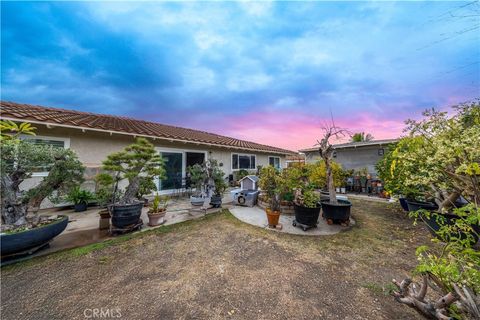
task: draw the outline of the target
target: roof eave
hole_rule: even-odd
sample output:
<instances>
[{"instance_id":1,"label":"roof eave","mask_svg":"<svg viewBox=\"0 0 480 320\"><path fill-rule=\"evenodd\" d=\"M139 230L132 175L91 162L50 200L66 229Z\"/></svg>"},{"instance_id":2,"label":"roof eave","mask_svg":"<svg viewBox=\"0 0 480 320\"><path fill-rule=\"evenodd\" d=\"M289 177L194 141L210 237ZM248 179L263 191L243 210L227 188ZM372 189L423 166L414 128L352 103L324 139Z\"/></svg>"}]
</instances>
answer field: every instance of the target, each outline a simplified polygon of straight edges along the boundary
<instances>
[{"instance_id":1,"label":"roof eave","mask_svg":"<svg viewBox=\"0 0 480 320\"><path fill-rule=\"evenodd\" d=\"M245 150L253 152L271 154L276 154L283 155L294 154L294 152L285 152L269 150L262 150L250 148L234 146L230 146L222 144L217 144L198 141L192 140L188 140L172 138L161 137L152 135L148 135L136 133L130 133L121 131L101 129L81 126L77 126L69 125L53 122L44 122L36 120L14 118L10 117L0 116L0 118L13 121L23 121L35 124L39 124L47 126L54 126L72 129L80 130L84 132L88 130L89 131L104 132L104 133L125 135L129 136L151 138L149 139L157 140L157 139L171 142L175 141L176 142L189 143L194 144L205 145L223 148L238 150Z\"/></svg>"}]
</instances>

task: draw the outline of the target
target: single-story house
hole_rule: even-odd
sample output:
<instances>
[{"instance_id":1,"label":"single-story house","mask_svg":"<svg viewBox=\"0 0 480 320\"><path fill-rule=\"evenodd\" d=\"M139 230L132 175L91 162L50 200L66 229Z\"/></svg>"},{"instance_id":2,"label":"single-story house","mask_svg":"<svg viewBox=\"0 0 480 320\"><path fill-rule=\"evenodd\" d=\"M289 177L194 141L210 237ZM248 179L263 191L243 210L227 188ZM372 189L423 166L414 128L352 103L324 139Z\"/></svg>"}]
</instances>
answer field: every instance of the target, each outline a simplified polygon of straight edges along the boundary
<instances>
[{"instance_id":1,"label":"single-story house","mask_svg":"<svg viewBox=\"0 0 480 320\"><path fill-rule=\"evenodd\" d=\"M35 143L48 144L73 149L81 161L87 168L86 172L87 178L92 178L99 172L102 162L111 153L121 150L133 142L136 137L144 137L153 143L165 161L167 179L155 182L161 192L166 193L178 188L181 180L186 176L187 167L210 158L216 159L227 176L238 170L245 169L254 172L258 166L265 166L272 164L281 168L286 166L286 156L293 153L292 151L257 143L237 139L203 131L184 128L125 117L68 110L2 101L1 105L0 119L7 119L17 122L29 122L36 127L36 136L25 136L25 139L32 139ZM37 172L22 187L26 189L29 185L37 183L48 172Z\"/></svg>"},{"instance_id":2,"label":"single-story house","mask_svg":"<svg viewBox=\"0 0 480 320\"><path fill-rule=\"evenodd\" d=\"M398 139L386 139L384 140L376 140L360 142L352 142L334 145L333 157L335 162L341 164L344 169L351 169L358 170L366 168L368 173L374 178L378 175L375 168L376 163L382 158L389 145L398 142ZM300 150L298 151L304 154L306 163L312 163L321 160L318 150L316 147Z\"/></svg>"}]
</instances>

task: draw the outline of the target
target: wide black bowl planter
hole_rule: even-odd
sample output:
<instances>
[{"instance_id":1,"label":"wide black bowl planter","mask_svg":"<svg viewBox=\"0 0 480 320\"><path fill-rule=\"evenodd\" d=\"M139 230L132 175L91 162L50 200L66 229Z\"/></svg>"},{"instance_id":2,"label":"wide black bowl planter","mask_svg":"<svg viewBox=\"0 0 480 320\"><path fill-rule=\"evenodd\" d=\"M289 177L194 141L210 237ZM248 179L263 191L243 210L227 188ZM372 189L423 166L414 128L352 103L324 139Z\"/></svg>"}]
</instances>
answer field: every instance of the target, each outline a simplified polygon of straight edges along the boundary
<instances>
[{"instance_id":1,"label":"wide black bowl planter","mask_svg":"<svg viewBox=\"0 0 480 320\"><path fill-rule=\"evenodd\" d=\"M77 212L82 212L87 210L87 208L88 204L85 202L80 202L82 203L75 204L74 207L74 211Z\"/></svg>"},{"instance_id":2,"label":"wide black bowl planter","mask_svg":"<svg viewBox=\"0 0 480 320\"><path fill-rule=\"evenodd\" d=\"M306 227L316 227L317 225L321 209L321 206L314 208L312 208L301 206L294 204L295 220L295 222L294 227L297 223L303 227L305 232Z\"/></svg>"},{"instance_id":3,"label":"wide black bowl planter","mask_svg":"<svg viewBox=\"0 0 480 320\"><path fill-rule=\"evenodd\" d=\"M213 195L212 197L211 195L210 205L211 205L215 208L220 208L222 203L222 196L218 195Z\"/></svg>"},{"instance_id":4,"label":"wide black bowl planter","mask_svg":"<svg viewBox=\"0 0 480 320\"><path fill-rule=\"evenodd\" d=\"M424 214L419 215L422 221L423 221L432 235L442 240L448 240L446 239L441 239L437 233L443 225L450 226L454 225L456 220L460 219L457 215L449 214L444 214L436 212L431 212L428 216ZM480 229L480 225L473 225L472 227L473 231L468 234L474 239L472 244L477 243L479 239ZM463 232L448 235L451 237L458 237L463 240L467 239L468 235L467 233Z\"/></svg>"},{"instance_id":5,"label":"wide black bowl planter","mask_svg":"<svg viewBox=\"0 0 480 320\"><path fill-rule=\"evenodd\" d=\"M323 213L323 217L327 220L328 224L337 223L349 223L350 215L350 211L352 204L350 201L344 200L337 200L338 204L333 204L328 200L321 202Z\"/></svg>"},{"instance_id":6,"label":"wide black bowl planter","mask_svg":"<svg viewBox=\"0 0 480 320\"><path fill-rule=\"evenodd\" d=\"M1 234L0 238L1 246L1 257L15 254L28 253L32 253L48 243L55 237L64 231L68 223L68 216L61 215L59 220L31 229L14 233Z\"/></svg>"},{"instance_id":7,"label":"wide black bowl planter","mask_svg":"<svg viewBox=\"0 0 480 320\"><path fill-rule=\"evenodd\" d=\"M407 199L405 198L399 198L399 202L403 210L408 212L409 210L407 202Z\"/></svg>"},{"instance_id":8,"label":"wide black bowl planter","mask_svg":"<svg viewBox=\"0 0 480 320\"><path fill-rule=\"evenodd\" d=\"M127 204L116 204L109 206L109 208L111 215L111 221L113 226L117 228L122 229L127 227L138 223L141 215L143 206L144 206L144 202L137 202L139 203Z\"/></svg>"},{"instance_id":9,"label":"wide black bowl planter","mask_svg":"<svg viewBox=\"0 0 480 320\"><path fill-rule=\"evenodd\" d=\"M406 201L409 211L416 211L422 209L433 211L438 210L439 206L432 202L427 202L412 200L406 200Z\"/></svg>"}]
</instances>

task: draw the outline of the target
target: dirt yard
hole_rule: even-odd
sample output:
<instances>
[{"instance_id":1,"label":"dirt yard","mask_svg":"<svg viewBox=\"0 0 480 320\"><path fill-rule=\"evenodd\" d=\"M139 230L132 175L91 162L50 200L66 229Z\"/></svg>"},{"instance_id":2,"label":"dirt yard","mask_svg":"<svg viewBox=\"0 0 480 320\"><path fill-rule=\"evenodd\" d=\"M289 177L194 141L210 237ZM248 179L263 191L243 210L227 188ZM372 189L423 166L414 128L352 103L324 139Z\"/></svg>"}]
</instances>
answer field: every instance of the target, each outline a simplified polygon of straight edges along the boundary
<instances>
[{"instance_id":1,"label":"dirt yard","mask_svg":"<svg viewBox=\"0 0 480 320\"><path fill-rule=\"evenodd\" d=\"M415 265L414 247L428 236L422 226L415 227L396 206L364 201L354 201L353 214L357 224L352 230L332 236L307 237L276 233L241 223L227 212L165 228L110 245L91 246L64 252L3 268L1 276L1 319L93 319L97 318L146 319L415 319L420 317L412 310L397 303L388 294L391 278L402 279Z\"/></svg>"}]
</instances>

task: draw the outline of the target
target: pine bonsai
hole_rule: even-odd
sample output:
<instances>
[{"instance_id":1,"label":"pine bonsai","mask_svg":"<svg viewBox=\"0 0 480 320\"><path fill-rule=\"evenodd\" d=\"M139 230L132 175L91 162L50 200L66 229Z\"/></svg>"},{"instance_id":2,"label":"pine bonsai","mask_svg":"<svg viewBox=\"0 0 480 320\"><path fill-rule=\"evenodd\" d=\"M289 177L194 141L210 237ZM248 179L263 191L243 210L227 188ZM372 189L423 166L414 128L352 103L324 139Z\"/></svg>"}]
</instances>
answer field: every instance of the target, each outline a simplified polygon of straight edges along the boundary
<instances>
[{"instance_id":1,"label":"pine bonsai","mask_svg":"<svg viewBox=\"0 0 480 320\"><path fill-rule=\"evenodd\" d=\"M115 188L113 195L117 194L118 185L121 180L125 179L129 182L124 193L117 202L120 204L130 204L135 202L141 186L142 179L152 179L156 178L163 179L165 173L163 160L154 147L146 138L137 138L135 142L127 147L123 150L109 155L103 163L102 168L107 171L113 172L115 181ZM116 203L118 199L113 199L112 202Z\"/></svg>"}]
</instances>

